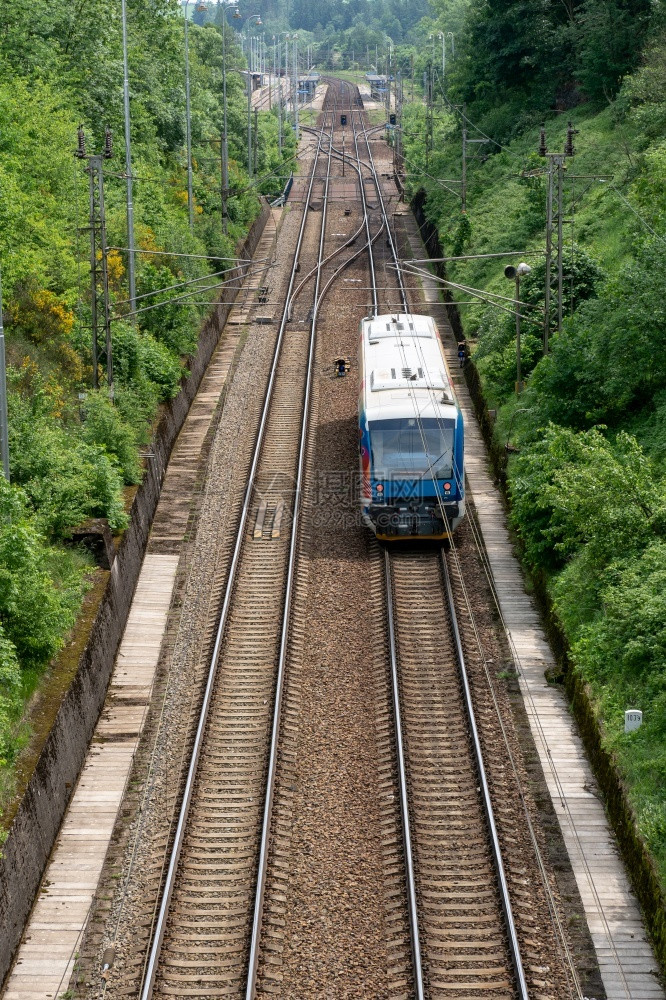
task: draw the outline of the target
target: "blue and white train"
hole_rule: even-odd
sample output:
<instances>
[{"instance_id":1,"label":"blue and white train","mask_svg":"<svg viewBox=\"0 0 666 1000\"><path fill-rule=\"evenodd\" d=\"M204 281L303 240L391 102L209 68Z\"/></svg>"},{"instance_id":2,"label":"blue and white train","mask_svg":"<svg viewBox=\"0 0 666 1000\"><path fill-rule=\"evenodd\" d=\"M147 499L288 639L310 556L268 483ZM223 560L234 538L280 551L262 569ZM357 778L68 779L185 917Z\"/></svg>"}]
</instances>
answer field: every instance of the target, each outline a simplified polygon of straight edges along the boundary
<instances>
[{"instance_id":1,"label":"blue and white train","mask_svg":"<svg viewBox=\"0 0 666 1000\"><path fill-rule=\"evenodd\" d=\"M464 437L463 420L449 375L439 333L431 317L412 314L387 314L362 320L360 330L360 370L359 421L362 514L365 522L382 541L448 538L464 516Z\"/></svg>"}]
</instances>

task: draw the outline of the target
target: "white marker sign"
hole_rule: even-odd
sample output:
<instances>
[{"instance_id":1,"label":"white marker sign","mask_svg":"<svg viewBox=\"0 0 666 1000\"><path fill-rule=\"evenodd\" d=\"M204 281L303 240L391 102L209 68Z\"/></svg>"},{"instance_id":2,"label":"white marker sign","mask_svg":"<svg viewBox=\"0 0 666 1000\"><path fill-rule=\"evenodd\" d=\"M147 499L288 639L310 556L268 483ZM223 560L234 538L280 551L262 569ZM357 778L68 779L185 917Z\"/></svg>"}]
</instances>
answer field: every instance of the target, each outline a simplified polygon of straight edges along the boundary
<instances>
[{"instance_id":1,"label":"white marker sign","mask_svg":"<svg viewBox=\"0 0 666 1000\"><path fill-rule=\"evenodd\" d=\"M625 733L632 732L640 728L642 721L642 711L638 710L627 710L625 713Z\"/></svg>"}]
</instances>

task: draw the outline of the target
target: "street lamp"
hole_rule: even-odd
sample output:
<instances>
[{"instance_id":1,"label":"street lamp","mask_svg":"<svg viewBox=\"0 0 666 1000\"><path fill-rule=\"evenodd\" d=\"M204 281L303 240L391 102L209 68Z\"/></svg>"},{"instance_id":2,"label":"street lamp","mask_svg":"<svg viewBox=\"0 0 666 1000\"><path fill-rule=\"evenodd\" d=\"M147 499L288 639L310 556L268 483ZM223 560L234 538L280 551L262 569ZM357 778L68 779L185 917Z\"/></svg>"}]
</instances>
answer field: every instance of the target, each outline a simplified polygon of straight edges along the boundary
<instances>
[{"instance_id":1,"label":"street lamp","mask_svg":"<svg viewBox=\"0 0 666 1000\"><path fill-rule=\"evenodd\" d=\"M527 264L522 262L516 267L509 265L505 267L504 272L506 278L515 281L515 310L516 332L516 378L515 391L518 396L523 389L521 369L521 339L520 316L520 278L531 274L531 267Z\"/></svg>"},{"instance_id":2,"label":"street lamp","mask_svg":"<svg viewBox=\"0 0 666 1000\"><path fill-rule=\"evenodd\" d=\"M229 190L228 161L227 97L226 80L226 62L227 58L226 47L226 31L227 9L234 7L234 19L240 19L241 15L236 0L222 0L223 11L222 24L222 38L223 58L222 62L223 84L223 124L222 147L222 208L223 232L227 236L228 228L228 206L227 206Z\"/></svg>"},{"instance_id":3,"label":"street lamp","mask_svg":"<svg viewBox=\"0 0 666 1000\"><path fill-rule=\"evenodd\" d=\"M252 160L252 70L251 41L250 28L253 22L259 26L263 23L259 14L249 16L246 23L247 39L247 87L248 109L248 175L251 180L253 175Z\"/></svg>"}]
</instances>

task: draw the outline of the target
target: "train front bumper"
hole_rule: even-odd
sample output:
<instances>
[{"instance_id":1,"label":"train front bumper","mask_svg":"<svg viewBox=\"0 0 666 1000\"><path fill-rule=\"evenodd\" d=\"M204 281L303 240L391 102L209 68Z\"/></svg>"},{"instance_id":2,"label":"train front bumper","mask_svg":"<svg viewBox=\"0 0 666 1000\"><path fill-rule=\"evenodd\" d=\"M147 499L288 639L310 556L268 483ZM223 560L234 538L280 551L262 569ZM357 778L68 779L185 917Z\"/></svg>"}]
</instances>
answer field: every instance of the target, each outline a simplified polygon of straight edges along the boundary
<instances>
[{"instance_id":1,"label":"train front bumper","mask_svg":"<svg viewBox=\"0 0 666 1000\"><path fill-rule=\"evenodd\" d=\"M368 517L378 538L387 541L420 538L448 538L460 512L458 502L454 502L441 506L428 503L369 504Z\"/></svg>"}]
</instances>

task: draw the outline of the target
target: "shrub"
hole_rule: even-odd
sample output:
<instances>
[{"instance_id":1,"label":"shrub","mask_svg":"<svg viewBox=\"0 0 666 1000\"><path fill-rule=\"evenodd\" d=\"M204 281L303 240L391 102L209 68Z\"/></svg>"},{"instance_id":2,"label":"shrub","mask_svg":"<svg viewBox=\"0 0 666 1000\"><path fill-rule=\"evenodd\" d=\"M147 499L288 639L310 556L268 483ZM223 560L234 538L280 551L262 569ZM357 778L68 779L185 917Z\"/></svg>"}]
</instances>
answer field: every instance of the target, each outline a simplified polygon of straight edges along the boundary
<instances>
[{"instance_id":1,"label":"shrub","mask_svg":"<svg viewBox=\"0 0 666 1000\"><path fill-rule=\"evenodd\" d=\"M0 478L0 621L2 625L4 644L0 650L5 666L5 678L14 683L15 673L13 649L23 666L41 666L55 654L62 644L64 634L73 623L73 613L67 598L54 587L52 578L43 567L49 549L34 520L30 516L24 492Z\"/></svg>"},{"instance_id":2,"label":"shrub","mask_svg":"<svg viewBox=\"0 0 666 1000\"><path fill-rule=\"evenodd\" d=\"M141 481L141 466L138 458L136 435L132 428L123 420L120 412L109 399L104 391L89 393L85 401L84 411L83 438L89 444L99 446L117 464L125 483L133 484Z\"/></svg>"}]
</instances>

